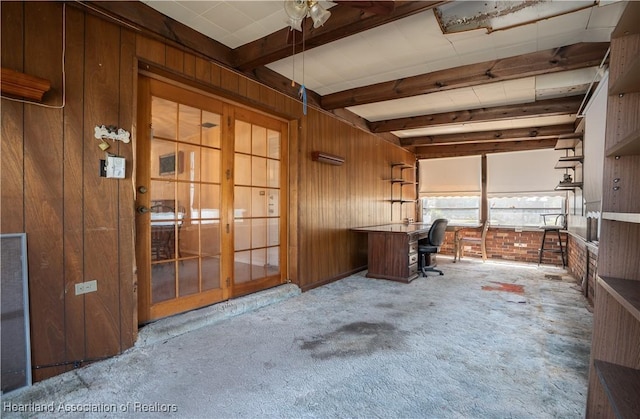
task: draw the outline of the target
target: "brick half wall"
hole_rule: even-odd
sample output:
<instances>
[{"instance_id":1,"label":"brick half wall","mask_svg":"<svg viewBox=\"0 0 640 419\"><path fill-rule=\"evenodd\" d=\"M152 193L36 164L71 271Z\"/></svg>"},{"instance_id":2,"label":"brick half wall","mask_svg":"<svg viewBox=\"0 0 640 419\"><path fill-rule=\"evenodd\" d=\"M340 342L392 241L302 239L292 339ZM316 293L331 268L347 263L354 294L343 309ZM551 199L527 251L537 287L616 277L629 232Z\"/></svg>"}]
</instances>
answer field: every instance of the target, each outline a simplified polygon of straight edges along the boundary
<instances>
[{"instance_id":1,"label":"brick half wall","mask_svg":"<svg viewBox=\"0 0 640 419\"><path fill-rule=\"evenodd\" d=\"M492 227L487 231L486 243L488 259L514 261L519 262L538 263L538 258L543 232L536 229L524 229L518 232L513 228ZM454 232L447 230L441 253L453 256L454 252ZM541 264L562 266L562 261L560 253L544 252ZM481 257L480 245L465 245L464 252L464 257ZM547 243L544 249L561 249L554 231L552 234L547 233ZM460 233L465 236L480 237L482 231L469 229ZM566 255L567 233L561 233L562 245L565 250L565 259Z\"/></svg>"}]
</instances>

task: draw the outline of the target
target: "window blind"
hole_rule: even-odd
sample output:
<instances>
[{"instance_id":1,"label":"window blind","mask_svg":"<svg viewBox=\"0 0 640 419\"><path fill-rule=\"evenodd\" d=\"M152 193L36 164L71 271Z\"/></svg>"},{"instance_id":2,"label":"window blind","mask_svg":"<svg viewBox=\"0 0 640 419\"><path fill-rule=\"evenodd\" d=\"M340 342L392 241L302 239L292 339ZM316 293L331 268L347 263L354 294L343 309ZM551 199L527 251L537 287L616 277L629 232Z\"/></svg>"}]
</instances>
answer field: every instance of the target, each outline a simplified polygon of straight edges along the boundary
<instances>
[{"instance_id":1,"label":"window blind","mask_svg":"<svg viewBox=\"0 0 640 419\"><path fill-rule=\"evenodd\" d=\"M461 157L430 159L419 160L419 193L420 197L438 196L467 196L480 195L481 191L481 156L467 156Z\"/></svg>"},{"instance_id":2,"label":"window blind","mask_svg":"<svg viewBox=\"0 0 640 419\"><path fill-rule=\"evenodd\" d=\"M564 172L554 168L559 158L566 154L562 151L549 149L489 154L487 158L487 192L489 197L500 197L542 194L549 195L563 195L564 191L553 191L562 179Z\"/></svg>"}]
</instances>

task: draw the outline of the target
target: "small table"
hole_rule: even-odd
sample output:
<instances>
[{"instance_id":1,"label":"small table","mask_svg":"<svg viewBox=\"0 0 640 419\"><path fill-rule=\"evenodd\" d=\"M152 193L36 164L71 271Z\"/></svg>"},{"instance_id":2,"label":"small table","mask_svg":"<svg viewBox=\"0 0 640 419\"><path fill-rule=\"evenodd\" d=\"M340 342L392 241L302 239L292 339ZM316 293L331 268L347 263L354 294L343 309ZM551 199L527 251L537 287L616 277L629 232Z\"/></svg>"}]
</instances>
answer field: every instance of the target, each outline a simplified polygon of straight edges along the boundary
<instances>
[{"instance_id":1,"label":"small table","mask_svg":"<svg viewBox=\"0 0 640 419\"><path fill-rule=\"evenodd\" d=\"M408 283L418 277L418 241L427 237L431 225L422 223L394 223L376 226L353 228L353 232L368 233L368 270L367 277L385 279Z\"/></svg>"}]
</instances>

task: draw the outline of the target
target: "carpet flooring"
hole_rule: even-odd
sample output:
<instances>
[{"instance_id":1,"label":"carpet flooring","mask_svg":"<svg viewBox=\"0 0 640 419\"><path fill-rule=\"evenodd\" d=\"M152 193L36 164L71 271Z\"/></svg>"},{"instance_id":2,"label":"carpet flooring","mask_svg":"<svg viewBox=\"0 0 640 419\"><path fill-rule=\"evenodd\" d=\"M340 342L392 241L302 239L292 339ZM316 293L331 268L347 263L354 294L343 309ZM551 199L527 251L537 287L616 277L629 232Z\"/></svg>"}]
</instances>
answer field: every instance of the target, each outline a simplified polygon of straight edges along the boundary
<instances>
[{"instance_id":1,"label":"carpet flooring","mask_svg":"<svg viewBox=\"0 0 640 419\"><path fill-rule=\"evenodd\" d=\"M136 347L118 356L39 383L28 389L3 396L2 417L76 417L285 418L579 418L584 416L592 320L588 305L577 286L563 270L532 265L486 262L468 258L455 264L445 257L439 257L439 266L446 274L419 278L408 284L365 278L366 271L274 304L150 344ZM28 412L11 412L20 408Z\"/></svg>"}]
</instances>

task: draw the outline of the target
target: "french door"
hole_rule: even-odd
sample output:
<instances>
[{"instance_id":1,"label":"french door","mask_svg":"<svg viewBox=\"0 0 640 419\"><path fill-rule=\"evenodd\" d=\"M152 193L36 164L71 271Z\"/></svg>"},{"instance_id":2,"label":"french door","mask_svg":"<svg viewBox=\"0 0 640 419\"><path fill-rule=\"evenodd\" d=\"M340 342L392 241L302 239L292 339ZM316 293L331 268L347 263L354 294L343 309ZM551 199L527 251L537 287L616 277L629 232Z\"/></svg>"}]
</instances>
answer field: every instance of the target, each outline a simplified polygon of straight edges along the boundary
<instances>
[{"instance_id":1,"label":"french door","mask_svg":"<svg viewBox=\"0 0 640 419\"><path fill-rule=\"evenodd\" d=\"M138 131L136 149L136 252L138 271L139 322L144 323L284 283L286 275L286 166L286 146L287 124L279 120L223 102L210 96L140 75L139 86Z\"/></svg>"}]
</instances>

